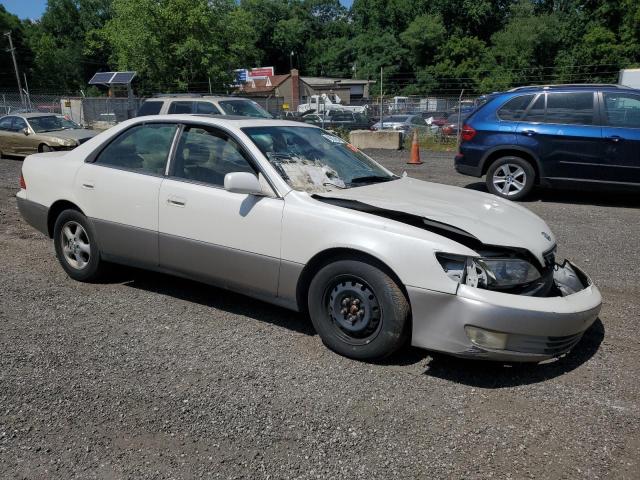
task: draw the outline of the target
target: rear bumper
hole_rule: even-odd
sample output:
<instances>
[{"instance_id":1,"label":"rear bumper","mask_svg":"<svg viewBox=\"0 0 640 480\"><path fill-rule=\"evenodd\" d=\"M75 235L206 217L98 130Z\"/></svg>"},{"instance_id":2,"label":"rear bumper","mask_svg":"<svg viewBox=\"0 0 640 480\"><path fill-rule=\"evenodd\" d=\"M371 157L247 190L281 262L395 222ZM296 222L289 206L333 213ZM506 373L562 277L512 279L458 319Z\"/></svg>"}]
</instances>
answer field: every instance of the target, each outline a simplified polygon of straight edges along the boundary
<instances>
[{"instance_id":1,"label":"rear bumper","mask_svg":"<svg viewBox=\"0 0 640 480\"><path fill-rule=\"evenodd\" d=\"M412 345L459 356L504 361L518 361L537 362L562 355L578 343L583 334L597 318L601 307L601 294L586 275L571 265L584 281L581 290L566 296L546 297L530 297L490 291L461 285L456 296L413 287L407 287L413 312ZM470 326L493 332L506 333L508 339L504 349L491 349L472 343L465 331L465 326ZM564 267L558 267L561 272Z\"/></svg>"},{"instance_id":2,"label":"rear bumper","mask_svg":"<svg viewBox=\"0 0 640 480\"><path fill-rule=\"evenodd\" d=\"M456 163L455 164L455 170L459 173L475 177L480 177L482 176L480 168L467 165L463 165Z\"/></svg>"},{"instance_id":3,"label":"rear bumper","mask_svg":"<svg viewBox=\"0 0 640 480\"><path fill-rule=\"evenodd\" d=\"M26 199L18 195L16 198L19 211L26 222L39 231L49 237L48 224L48 208L38 203Z\"/></svg>"},{"instance_id":4,"label":"rear bumper","mask_svg":"<svg viewBox=\"0 0 640 480\"><path fill-rule=\"evenodd\" d=\"M482 169L480 165L477 165L472 162L462 153L458 153L455 157L454 162L454 167L457 172L462 174L477 177L482 177Z\"/></svg>"}]
</instances>

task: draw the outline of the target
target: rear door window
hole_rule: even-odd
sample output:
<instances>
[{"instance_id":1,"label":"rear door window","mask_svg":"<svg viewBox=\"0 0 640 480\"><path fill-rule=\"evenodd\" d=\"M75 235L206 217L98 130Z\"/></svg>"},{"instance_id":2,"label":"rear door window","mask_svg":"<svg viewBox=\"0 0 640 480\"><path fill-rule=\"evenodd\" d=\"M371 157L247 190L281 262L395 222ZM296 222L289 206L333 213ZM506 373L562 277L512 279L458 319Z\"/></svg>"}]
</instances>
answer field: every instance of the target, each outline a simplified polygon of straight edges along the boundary
<instances>
[{"instance_id":1,"label":"rear door window","mask_svg":"<svg viewBox=\"0 0 640 480\"><path fill-rule=\"evenodd\" d=\"M95 161L96 164L108 166L156 175L163 175L171 144L177 128L176 124L147 124L134 126L120 135L101 152Z\"/></svg>"},{"instance_id":2,"label":"rear door window","mask_svg":"<svg viewBox=\"0 0 640 480\"><path fill-rule=\"evenodd\" d=\"M142 105L138 111L137 116L155 115L159 114L163 103L162 101L145 101Z\"/></svg>"},{"instance_id":3,"label":"rear door window","mask_svg":"<svg viewBox=\"0 0 640 480\"><path fill-rule=\"evenodd\" d=\"M633 128L640 128L640 95L636 95L625 93L610 93L604 92L604 101L605 113L607 125L614 127Z\"/></svg>"},{"instance_id":4,"label":"rear door window","mask_svg":"<svg viewBox=\"0 0 640 480\"><path fill-rule=\"evenodd\" d=\"M526 109L534 98L533 94L516 96L505 103L497 112L500 120L509 121L517 121L522 119L525 113Z\"/></svg>"},{"instance_id":5,"label":"rear door window","mask_svg":"<svg viewBox=\"0 0 640 480\"><path fill-rule=\"evenodd\" d=\"M219 115L220 111L214 104L210 102L199 101L195 103L196 109L196 113L200 114Z\"/></svg>"},{"instance_id":6,"label":"rear door window","mask_svg":"<svg viewBox=\"0 0 640 480\"><path fill-rule=\"evenodd\" d=\"M594 118L594 92L574 92L572 93L548 93L547 103L544 123L565 124L592 125Z\"/></svg>"},{"instance_id":7,"label":"rear door window","mask_svg":"<svg viewBox=\"0 0 640 480\"><path fill-rule=\"evenodd\" d=\"M170 105L168 110L168 114L190 114L194 113L194 101L173 101Z\"/></svg>"},{"instance_id":8,"label":"rear door window","mask_svg":"<svg viewBox=\"0 0 640 480\"><path fill-rule=\"evenodd\" d=\"M525 121L529 122L544 122L545 112L545 104L546 98L545 94L540 94L533 104L526 115Z\"/></svg>"}]
</instances>

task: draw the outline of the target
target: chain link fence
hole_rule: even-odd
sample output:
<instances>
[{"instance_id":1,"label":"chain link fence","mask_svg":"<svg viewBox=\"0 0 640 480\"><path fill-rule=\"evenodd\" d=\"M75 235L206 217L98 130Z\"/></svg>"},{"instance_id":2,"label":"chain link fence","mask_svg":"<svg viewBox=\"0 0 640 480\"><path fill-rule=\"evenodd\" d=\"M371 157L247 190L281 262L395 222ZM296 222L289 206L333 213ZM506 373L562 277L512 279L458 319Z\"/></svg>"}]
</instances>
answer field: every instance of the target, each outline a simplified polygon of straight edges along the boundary
<instances>
[{"instance_id":1,"label":"chain link fence","mask_svg":"<svg viewBox=\"0 0 640 480\"><path fill-rule=\"evenodd\" d=\"M61 113L60 95L39 94L25 95L21 97L18 93L10 92L0 92L0 115L4 115L23 111L40 111L50 113Z\"/></svg>"},{"instance_id":2,"label":"chain link fence","mask_svg":"<svg viewBox=\"0 0 640 480\"><path fill-rule=\"evenodd\" d=\"M366 99L353 99L350 105L331 105L332 110L348 109L354 106L363 107L359 114L366 118L370 127L382 118L386 123L393 115L420 114L429 126L419 130L421 137L432 143L443 144L453 144L457 142L461 124L467 112L476 105L475 97L449 96L426 96L401 96L373 97ZM0 115L30 111L63 114L82 125L101 130L133 117L146 98L139 97L132 98L112 97L72 97L59 94L34 94L21 96L16 92L0 92ZM251 99L277 118L304 120L295 110L292 105L287 105L283 97L251 97Z\"/></svg>"}]
</instances>

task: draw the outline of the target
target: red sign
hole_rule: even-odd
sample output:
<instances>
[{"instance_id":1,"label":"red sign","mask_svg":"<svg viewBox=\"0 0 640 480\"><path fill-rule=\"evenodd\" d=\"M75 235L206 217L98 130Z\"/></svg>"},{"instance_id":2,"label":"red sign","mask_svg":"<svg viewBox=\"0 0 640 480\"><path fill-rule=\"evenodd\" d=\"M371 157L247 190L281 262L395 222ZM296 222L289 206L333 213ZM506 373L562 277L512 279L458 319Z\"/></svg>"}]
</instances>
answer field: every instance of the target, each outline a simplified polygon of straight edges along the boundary
<instances>
[{"instance_id":1,"label":"red sign","mask_svg":"<svg viewBox=\"0 0 640 480\"><path fill-rule=\"evenodd\" d=\"M271 76L274 76L274 67L258 67L260 68L256 68L249 70L248 75L249 79L263 78Z\"/></svg>"}]
</instances>

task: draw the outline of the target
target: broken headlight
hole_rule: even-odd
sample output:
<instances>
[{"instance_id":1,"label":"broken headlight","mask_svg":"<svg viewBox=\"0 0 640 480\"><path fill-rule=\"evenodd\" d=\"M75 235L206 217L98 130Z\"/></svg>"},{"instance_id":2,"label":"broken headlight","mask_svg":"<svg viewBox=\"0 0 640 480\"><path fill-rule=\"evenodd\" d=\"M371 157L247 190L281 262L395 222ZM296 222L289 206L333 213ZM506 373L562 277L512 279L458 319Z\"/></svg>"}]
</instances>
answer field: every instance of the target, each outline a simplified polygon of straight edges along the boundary
<instances>
[{"instance_id":1,"label":"broken headlight","mask_svg":"<svg viewBox=\"0 0 640 480\"><path fill-rule=\"evenodd\" d=\"M468 257L438 253L436 257L447 275L456 282L470 286L480 288L500 290L507 289L522 285L528 284L541 278L539 270L532 264L526 260L517 258Z\"/></svg>"}]
</instances>

